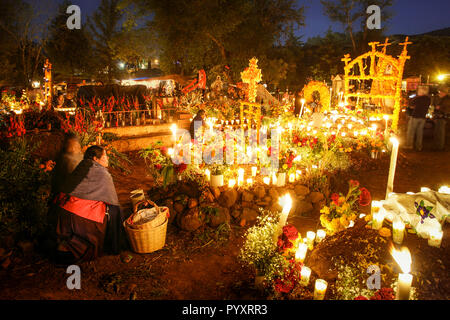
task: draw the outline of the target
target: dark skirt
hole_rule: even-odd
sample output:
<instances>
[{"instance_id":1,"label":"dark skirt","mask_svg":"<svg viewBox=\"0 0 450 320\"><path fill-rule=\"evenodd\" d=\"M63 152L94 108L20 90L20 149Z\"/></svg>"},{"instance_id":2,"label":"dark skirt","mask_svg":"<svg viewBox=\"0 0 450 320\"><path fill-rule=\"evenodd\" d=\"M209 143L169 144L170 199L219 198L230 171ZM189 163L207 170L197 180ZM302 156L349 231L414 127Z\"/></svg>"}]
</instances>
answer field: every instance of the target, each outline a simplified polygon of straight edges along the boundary
<instances>
[{"instance_id":1,"label":"dark skirt","mask_svg":"<svg viewBox=\"0 0 450 320\"><path fill-rule=\"evenodd\" d=\"M107 227L107 217L106 215L102 224L79 216L59 207L58 210L58 220L56 233L57 233L58 242L62 242L65 246L73 255L77 261L87 261L94 260L102 254L104 241Z\"/></svg>"}]
</instances>

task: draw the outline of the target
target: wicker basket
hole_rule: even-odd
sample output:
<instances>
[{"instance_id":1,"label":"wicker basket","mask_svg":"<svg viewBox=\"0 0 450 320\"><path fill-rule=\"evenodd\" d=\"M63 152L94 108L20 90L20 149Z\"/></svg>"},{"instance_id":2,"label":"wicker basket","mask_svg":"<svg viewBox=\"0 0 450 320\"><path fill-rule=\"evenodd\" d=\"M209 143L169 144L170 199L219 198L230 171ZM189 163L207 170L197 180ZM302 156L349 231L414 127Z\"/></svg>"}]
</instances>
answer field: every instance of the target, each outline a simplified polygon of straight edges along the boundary
<instances>
[{"instance_id":1,"label":"wicker basket","mask_svg":"<svg viewBox=\"0 0 450 320\"><path fill-rule=\"evenodd\" d=\"M169 209L166 207L159 207L153 202L149 200L144 200L135 204L134 208L133 213L125 222L129 228L136 229L147 229L156 227L160 225L164 222L166 218L169 218ZM147 208L139 210L138 209L141 204L149 205L153 205L153 208Z\"/></svg>"},{"instance_id":2,"label":"wicker basket","mask_svg":"<svg viewBox=\"0 0 450 320\"><path fill-rule=\"evenodd\" d=\"M136 204L134 212L123 224L132 248L136 253L150 253L158 250L164 247L165 243L169 211L168 213L168 208L161 208L149 200L147 200ZM141 210L137 212L138 205L145 202L154 205L155 209L158 213L156 217L150 221L142 224L131 223L133 219Z\"/></svg>"}]
</instances>

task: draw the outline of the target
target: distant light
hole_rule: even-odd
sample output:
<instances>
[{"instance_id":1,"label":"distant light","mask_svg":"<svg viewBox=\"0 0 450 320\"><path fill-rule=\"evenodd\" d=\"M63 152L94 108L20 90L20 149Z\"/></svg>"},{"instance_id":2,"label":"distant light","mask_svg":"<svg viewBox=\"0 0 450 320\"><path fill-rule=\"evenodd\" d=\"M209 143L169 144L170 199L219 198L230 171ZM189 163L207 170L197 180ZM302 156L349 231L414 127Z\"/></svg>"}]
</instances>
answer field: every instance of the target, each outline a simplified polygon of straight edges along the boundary
<instances>
[{"instance_id":1,"label":"distant light","mask_svg":"<svg viewBox=\"0 0 450 320\"><path fill-rule=\"evenodd\" d=\"M445 74L440 74L442 75L438 75L437 79L440 81L441 81L445 80L446 76Z\"/></svg>"},{"instance_id":2,"label":"distant light","mask_svg":"<svg viewBox=\"0 0 450 320\"><path fill-rule=\"evenodd\" d=\"M154 62L154 64L158 65L159 64L159 60L157 59L155 59Z\"/></svg>"},{"instance_id":3,"label":"distant light","mask_svg":"<svg viewBox=\"0 0 450 320\"><path fill-rule=\"evenodd\" d=\"M123 62L119 62L118 65L120 69L124 69L125 67L125 63Z\"/></svg>"},{"instance_id":4,"label":"distant light","mask_svg":"<svg viewBox=\"0 0 450 320\"><path fill-rule=\"evenodd\" d=\"M32 83L32 87L35 88L39 88L40 86L40 81L33 81Z\"/></svg>"}]
</instances>

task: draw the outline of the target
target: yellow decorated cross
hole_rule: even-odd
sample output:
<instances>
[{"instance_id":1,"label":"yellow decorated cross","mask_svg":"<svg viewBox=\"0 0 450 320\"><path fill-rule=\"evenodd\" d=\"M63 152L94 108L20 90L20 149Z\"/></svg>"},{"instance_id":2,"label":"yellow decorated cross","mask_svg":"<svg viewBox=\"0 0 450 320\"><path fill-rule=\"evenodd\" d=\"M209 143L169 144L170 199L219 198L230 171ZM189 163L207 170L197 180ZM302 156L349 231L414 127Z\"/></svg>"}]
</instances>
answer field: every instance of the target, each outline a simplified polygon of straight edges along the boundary
<instances>
[{"instance_id":1,"label":"yellow decorated cross","mask_svg":"<svg viewBox=\"0 0 450 320\"><path fill-rule=\"evenodd\" d=\"M255 57L250 60L249 67L248 67L242 72L241 73L241 78L243 82L248 84L248 98L250 103L254 103L256 101L257 85L262 79L262 75L261 70L260 70L257 65L258 61Z\"/></svg>"}]
</instances>

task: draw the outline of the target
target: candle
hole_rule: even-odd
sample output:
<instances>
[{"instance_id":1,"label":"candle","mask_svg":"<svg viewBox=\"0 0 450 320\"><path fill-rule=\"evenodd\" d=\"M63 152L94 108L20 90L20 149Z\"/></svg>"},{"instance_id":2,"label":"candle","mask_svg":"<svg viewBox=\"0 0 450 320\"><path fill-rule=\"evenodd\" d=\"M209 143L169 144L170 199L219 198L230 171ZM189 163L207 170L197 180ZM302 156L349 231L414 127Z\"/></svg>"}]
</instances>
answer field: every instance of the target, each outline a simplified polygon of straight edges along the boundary
<instances>
[{"instance_id":1,"label":"candle","mask_svg":"<svg viewBox=\"0 0 450 320\"><path fill-rule=\"evenodd\" d=\"M247 180L247 184L248 186L252 186L253 182L253 179L252 178L248 178Z\"/></svg>"},{"instance_id":2,"label":"candle","mask_svg":"<svg viewBox=\"0 0 450 320\"><path fill-rule=\"evenodd\" d=\"M263 181L266 185L270 185L270 177L265 177L264 176Z\"/></svg>"},{"instance_id":3,"label":"candle","mask_svg":"<svg viewBox=\"0 0 450 320\"><path fill-rule=\"evenodd\" d=\"M389 140L391 141L393 145L392 149L390 165L389 171L388 182L386 192L386 199L388 198L388 194L393 191L393 185L396 167L398 152L399 144L398 140L394 137L393 137Z\"/></svg>"},{"instance_id":4,"label":"candle","mask_svg":"<svg viewBox=\"0 0 450 320\"><path fill-rule=\"evenodd\" d=\"M311 273L311 269L305 266L303 266L301 270L301 274L300 285L305 286L307 286L309 283Z\"/></svg>"},{"instance_id":5,"label":"candle","mask_svg":"<svg viewBox=\"0 0 450 320\"><path fill-rule=\"evenodd\" d=\"M272 183L273 185L277 185L277 177L275 172L273 172L272 175Z\"/></svg>"},{"instance_id":6,"label":"candle","mask_svg":"<svg viewBox=\"0 0 450 320\"><path fill-rule=\"evenodd\" d=\"M421 192L427 192L431 191L431 189L427 187L421 187L420 193Z\"/></svg>"},{"instance_id":7,"label":"candle","mask_svg":"<svg viewBox=\"0 0 450 320\"><path fill-rule=\"evenodd\" d=\"M307 235L307 241L308 249L311 250L313 249L315 237L315 233L311 231L308 231L306 235Z\"/></svg>"},{"instance_id":8,"label":"candle","mask_svg":"<svg viewBox=\"0 0 450 320\"><path fill-rule=\"evenodd\" d=\"M171 130L173 135L174 145L176 144L176 136L177 126L176 124L172 124L171 126Z\"/></svg>"},{"instance_id":9,"label":"candle","mask_svg":"<svg viewBox=\"0 0 450 320\"><path fill-rule=\"evenodd\" d=\"M327 287L327 283L326 281L321 279L317 279L315 283L314 298L314 300L324 300L325 295Z\"/></svg>"},{"instance_id":10,"label":"candle","mask_svg":"<svg viewBox=\"0 0 450 320\"><path fill-rule=\"evenodd\" d=\"M308 250L308 246L304 243L300 243L297 250L295 255L295 259L303 263L306 256L307 250Z\"/></svg>"},{"instance_id":11,"label":"candle","mask_svg":"<svg viewBox=\"0 0 450 320\"><path fill-rule=\"evenodd\" d=\"M236 182L236 180L234 179L230 179L228 182L228 186L229 188L233 188L235 186Z\"/></svg>"},{"instance_id":12,"label":"candle","mask_svg":"<svg viewBox=\"0 0 450 320\"><path fill-rule=\"evenodd\" d=\"M210 170L209 169L205 169L205 174L207 178L208 181L210 181Z\"/></svg>"},{"instance_id":13,"label":"candle","mask_svg":"<svg viewBox=\"0 0 450 320\"><path fill-rule=\"evenodd\" d=\"M305 99L302 98L301 101L302 104L299 116L300 119L302 116L303 110L305 102Z\"/></svg>"},{"instance_id":14,"label":"candle","mask_svg":"<svg viewBox=\"0 0 450 320\"><path fill-rule=\"evenodd\" d=\"M398 219L396 219L393 224L393 241L397 244L402 244L404 236L405 226L405 225L402 220Z\"/></svg>"},{"instance_id":15,"label":"candle","mask_svg":"<svg viewBox=\"0 0 450 320\"><path fill-rule=\"evenodd\" d=\"M326 238L326 234L325 230L321 229L318 229L316 235L316 242L319 243L324 240L325 236Z\"/></svg>"},{"instance_id":16,"label":"candle","mask_svg":"<svg viewBox=\"0 0 450 320\"><path fill-rule=\"evenodd\" d=\"M450 188L447 186L441 186L438 191L439 193L446 194L450 194Z\"/></svg>"},{"instance_id":17,"label":"candle","mask_svg":"<svg viewBox=\"0 0 450 320\"><path fill-rule=\"evenodd\" d=\"M387 137L388 133L388 125L389 115L385 114L384 116L383 114L383 117L385 121L385 137Z\"/></svg>"},{"instance_id":18,"label":"candle","mask_svg":"<svg viewBox=\"0 0 450 320\"><path fill-rule=\"evenodd\" d=\"M289 176L289 182L291 183L295 182L295 174L291 173Z\"/></svg>"},{"instance_id":19,"label":"candle","mask_svg":"<svg viewBox=\"0 0 450 320\"><path fill-rule=\"evenodd\" d=\"M244 180L244 170L243 168L239 168L238 171L238 186L241 186L243 184Z\"/></svg>"},{"instance_id":20,"label":"candle","mask_svg":"<svg viewBox=\"0 0 450 320\"><path fill-rule=\"evenodd\" d=\"M287 194L282 197L279 198L279 203L282 207L282 211L280 219L280 223L279 223L281 227L284 227L286 223L288 216L292 206L292 200L289 194Z\"/></svg>"},{"instance_id":21,"label":"candle","mask_svg":"<svg viewBox=\"0 0 450 320\"><path fill-rule=\"evenodd\" d=\"M429 234L428 245L439 248L441 245L442 240L443 236L443 231L441 230L436 230L434 229L429 232Z\"/></svg>"},{"instance_id":22,"label":"candle","mask_svg":"<svg viewBox=\"0 0 450 320\"><path fill-rule=\"evenodd\" d=\"M399 273L397 288L396 296L396 300L410 300L410 294L413 277L410 273L411 269L411 262L412 264L411 256L409 250L405 247L402 248L401 251L397 250L391 245L391 254L396 262L400 267L403 273Z\"/></svg>"},{"instance_id":23,"label":"candle","mask_svg":"<svg viewBox=\"0 0 450 320\"><path fill-rule=\"evenodd\" d=\"M301 170L296 170L296 178L295 176L296 180L299 180L301 175Z\"/></svg>"},{"instance_id":24,"label":"candle","mask_svg":"<svg viewBox=\"0 0 450 320\"><path fill-rule=\"evenodd\" d=\"M169 148L167 152L170 157L173 157L174 155L174 149L173 148Z\"/></svg>"},{"instance_id":25,"label":"candle","mask_svg":"<svg viewBox=\"0 0 450 320\"><path fill-rule=\"evenodd\" d=\"M384 215L382 212L378 211L378 212L373 213L372 226L373 229L378 230L382 227L384 219Z\"/></svg>"},{"instance_id":26,"label":"candle","mask_svg":"<svg viewBox=\"0 0 450 320\"><path fill-rule=\"evenodd\" d=\"M252 172L252 177L256 177L257 172L257 168L258 167L254 166L251 168Z\"/></svg>"}]
</instances>

